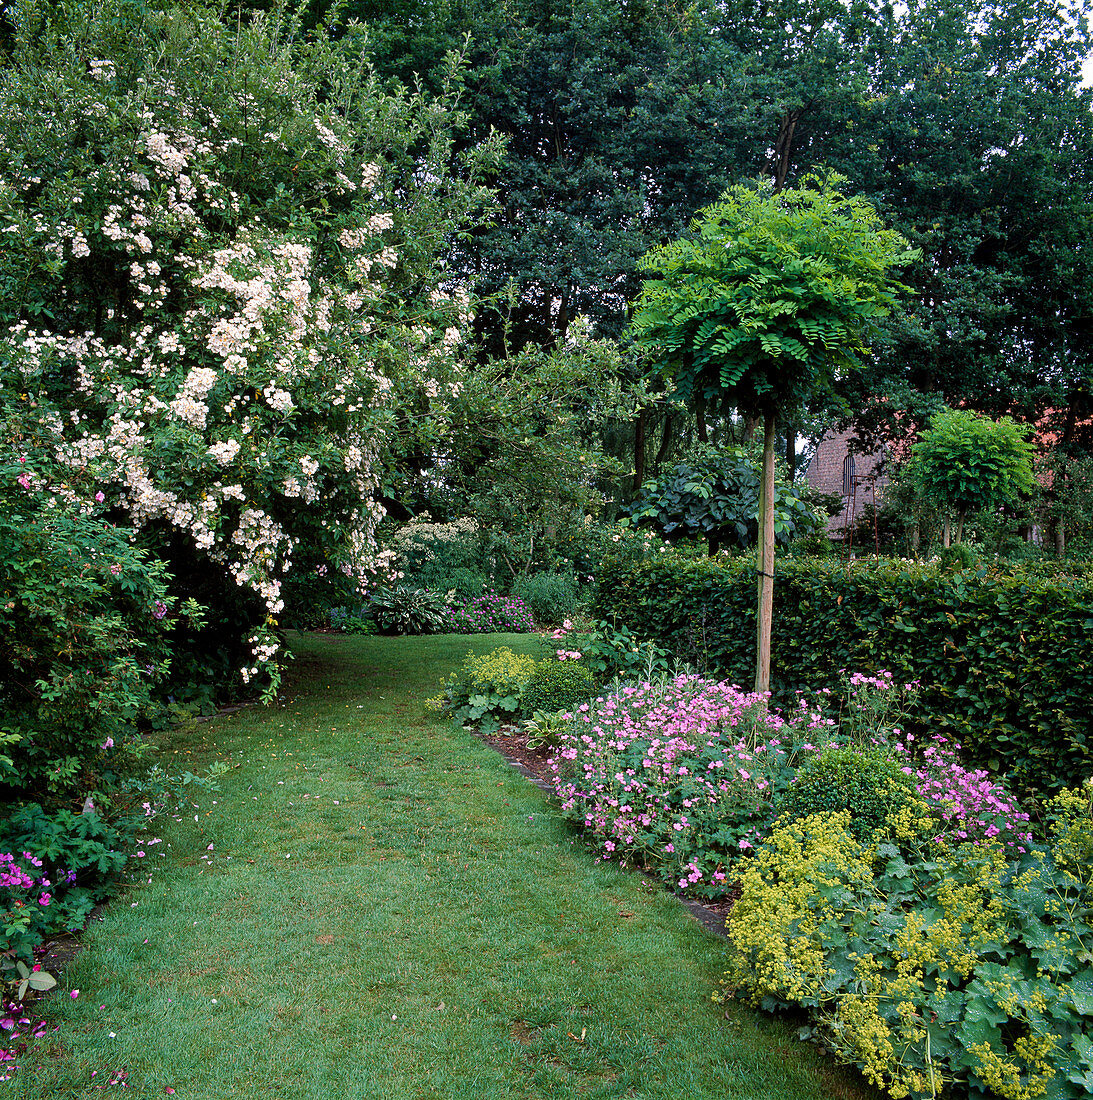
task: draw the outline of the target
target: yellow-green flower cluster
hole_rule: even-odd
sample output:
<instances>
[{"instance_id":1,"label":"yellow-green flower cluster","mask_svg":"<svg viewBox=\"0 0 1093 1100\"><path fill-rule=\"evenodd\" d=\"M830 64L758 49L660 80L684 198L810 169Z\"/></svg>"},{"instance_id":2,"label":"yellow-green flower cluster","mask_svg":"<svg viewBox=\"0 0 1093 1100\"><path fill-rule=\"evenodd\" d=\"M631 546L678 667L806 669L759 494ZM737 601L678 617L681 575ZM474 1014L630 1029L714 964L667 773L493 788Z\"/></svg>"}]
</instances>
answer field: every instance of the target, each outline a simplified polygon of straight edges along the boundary
<instances>
[{"instance_id":1,"label":"yellow-green flower cluster","mask_svg":"<svg viewBox=\"0 0 1093 1100\"><path fill-rule=\"evenodd\" d=\"M860 1067L867 1079L896 1098L936 1096L945 1083L962 1082L1010 1100L1078 1099L1093 1076L1093 1047L1085 1035L1093 985L1093 935L1088 894L1089 862L1093 852L1093 786L1060 794L1052 804L1051 844L1019 856L998 841L947 846L936 843L938 822L911 806L890 818L887 829L867 843L853 838L847 814L823 814L777 825L741 878L742 894L727 923L734 954L722 984L757 1004L768 997L809 1007L832 1049Z\"/></svg>"}]
</instances>

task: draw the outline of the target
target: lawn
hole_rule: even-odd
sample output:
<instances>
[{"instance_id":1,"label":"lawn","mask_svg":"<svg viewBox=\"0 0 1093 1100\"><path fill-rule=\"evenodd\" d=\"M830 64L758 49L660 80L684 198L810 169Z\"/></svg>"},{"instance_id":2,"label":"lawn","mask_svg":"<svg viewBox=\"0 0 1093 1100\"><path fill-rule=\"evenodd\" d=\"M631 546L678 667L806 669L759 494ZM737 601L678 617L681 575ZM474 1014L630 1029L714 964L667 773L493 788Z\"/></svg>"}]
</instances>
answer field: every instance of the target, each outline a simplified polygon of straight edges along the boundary
<instances>
[{"instance_id":1,"label":"lawn","mask_svg":"<svg viewBox=\"0 0 1093 1100\"><path fill-rule=\"evenodd\" d=\"M178 771L220 759L232 765L217 794L201 797L162 832L165 844L147 848L148 872L93 922L49 1012L60 1028L18 1070L13 1095L57 1099L124 1087L132 1095L193 1097L530 1098L610 1097L796 1100L873 1097L877 1094L795 1037L795 1029L741 1008L710 1003L728 947L693 921L678 901L638 875L595 860L541 792L489 748L426 709L425 700L470 647L481 653L501 643L529 650L527 638L492 636L407 639L298 636L283 701L271 708L249 708L168 736L161 749Z\"/></svg>"}]
</instances>

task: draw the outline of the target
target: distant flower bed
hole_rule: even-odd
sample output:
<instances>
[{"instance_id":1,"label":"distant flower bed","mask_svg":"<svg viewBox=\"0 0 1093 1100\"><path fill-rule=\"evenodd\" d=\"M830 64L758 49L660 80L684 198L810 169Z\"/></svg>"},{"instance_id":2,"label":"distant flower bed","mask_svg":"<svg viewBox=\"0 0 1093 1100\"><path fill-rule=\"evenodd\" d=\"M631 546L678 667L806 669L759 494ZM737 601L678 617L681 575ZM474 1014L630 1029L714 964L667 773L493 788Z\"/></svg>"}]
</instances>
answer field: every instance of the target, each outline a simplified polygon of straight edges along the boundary
<instances>
[{"instance_id":1,"label":"distant flower bed","mask_svg":"<svg viewBox=\"0 0 1093 1100\"><path fill-rule=\"evenodd\" d=\"M466 634L499 632L506 633L534 633L536 626L532 614L526 603L518 597L505 597L491 591L480 596L467 599L455 598L448 606L445 617L445 627L449 632Z\"/></svg>"}]
</instances>

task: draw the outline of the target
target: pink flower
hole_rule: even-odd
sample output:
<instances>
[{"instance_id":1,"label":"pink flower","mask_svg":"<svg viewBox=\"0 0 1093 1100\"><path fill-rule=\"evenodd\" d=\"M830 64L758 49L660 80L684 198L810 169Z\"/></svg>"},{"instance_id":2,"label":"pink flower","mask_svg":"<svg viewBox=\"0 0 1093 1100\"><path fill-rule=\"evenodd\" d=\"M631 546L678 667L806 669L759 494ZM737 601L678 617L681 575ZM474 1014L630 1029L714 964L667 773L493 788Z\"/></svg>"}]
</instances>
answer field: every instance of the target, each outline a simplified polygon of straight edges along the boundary
<instances>
[{"instance_id":1,"label":"pink flower","mask_svg":"<svg viewBox=\"0 0 1093 1100\"><path fill-rule=\"evenodd\" d=\"M100 490L94 494L94 500L99 503L102 503L105 499L104 495Z\"/></svg>"},{"instance_id":2,"label":"pink flower","mask_svg":"<svg viewBox=\"0 0 1093 1100\"><path fill-rule=\"evenodd\" d=\"M75 1000L79 995L80 991L77 987L77 989L73 989L70 993L70 997Z\"/></svg>"},{"instance_id":3,"label":"pink flower","mask_svg":"<svg viewBox=\"0 0 1093 1100\"><path fill-rule=\"evenodd\" d=\"M104 749L108 749L114 747L114 742L112 737L108 737L101 747Z\"/></svg>"}]
</instances>

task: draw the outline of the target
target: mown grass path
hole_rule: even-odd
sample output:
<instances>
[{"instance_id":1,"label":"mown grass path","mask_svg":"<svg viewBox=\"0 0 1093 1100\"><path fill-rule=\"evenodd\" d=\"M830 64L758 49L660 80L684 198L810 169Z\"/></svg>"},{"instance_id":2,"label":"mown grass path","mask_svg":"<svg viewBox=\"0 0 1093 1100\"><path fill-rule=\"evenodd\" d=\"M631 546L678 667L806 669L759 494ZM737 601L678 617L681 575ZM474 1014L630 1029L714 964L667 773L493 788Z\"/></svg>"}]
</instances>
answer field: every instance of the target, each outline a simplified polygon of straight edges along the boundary
<instances>
[{"instance_id":1,"label":"mown grass path","mask_svg":"<svg viewBox=\"0 0 1093 1100\"><path fill-rule=\"evenodd\" d=\"M508 637L384 639L297 636L285 703L237 712L172 736L163 749L178 770L221 758L234 765L218 794L202 798L165 833L167 857L146 856L151 877L127 890L91 928L55 1002L60 1030L13 1081L15 1095L56 1099L120 1091L139 1096L305 1098L474 1098L607 1097L799 1100L875 1095L772 1020L710 1003L727 945L700 927L673 898L634 875L595 861L538 790L485 745L426 711L424 700L471 647L481 652L503 643L530 649L530 640Z\"/></svg>"}]
</instances>

